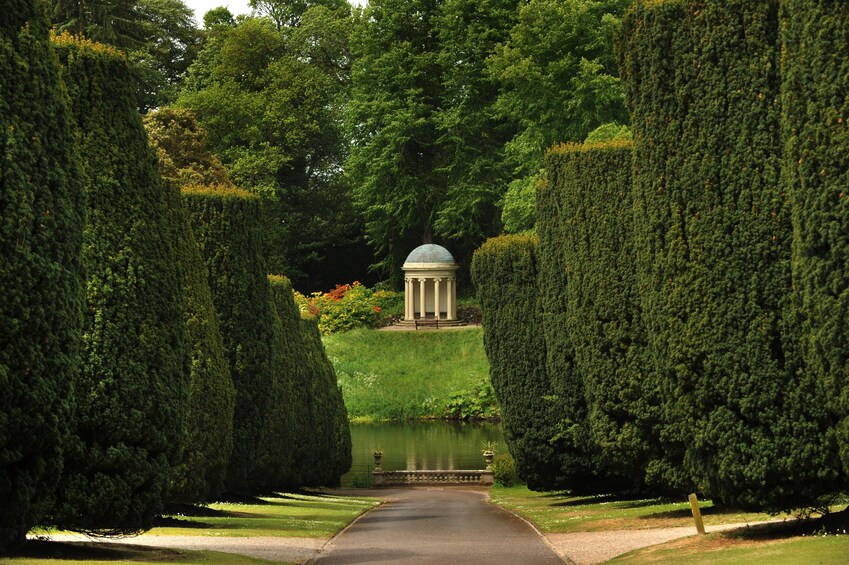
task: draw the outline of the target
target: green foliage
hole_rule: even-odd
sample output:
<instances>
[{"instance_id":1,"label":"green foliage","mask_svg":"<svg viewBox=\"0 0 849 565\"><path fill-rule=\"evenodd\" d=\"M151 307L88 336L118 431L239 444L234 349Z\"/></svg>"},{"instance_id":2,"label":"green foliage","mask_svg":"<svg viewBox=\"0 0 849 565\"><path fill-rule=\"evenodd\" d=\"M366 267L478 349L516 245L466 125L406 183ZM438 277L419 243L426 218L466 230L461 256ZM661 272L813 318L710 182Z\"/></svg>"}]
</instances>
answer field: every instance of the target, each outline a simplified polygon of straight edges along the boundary
<instances>
[{"instance_id":1,"label":"green foliage","mask_svg":"<svg viewBox=\"0 0 849 565\"><path fill-rule=\"evenodd\" d=\"M586 140L587 143L597 143L605 141L609 141L623 139L629 140L633 139L633 135L631 129L628 125L622 125L614 122L610 122L602 125L588 133Z\"/></svg>"},{"instance_id":2,"label":"green foliage","mask_svg":"<svg viewBox=\"0 0 849 565\"><path fill-rule=\"evenodd\" d=\"M183 295L173 243L163 198L163 186L138 113L129 65L123 55L107 47L64 35L54 39L77 128L77 140L84 163L83 175L87 216L83 237L82 261L86 278L82 373L76 384L76 410L73 421L74 433L67 446L64 475L53 520L57 525L71 529L130 532L149 528L162 507L183 435L188 393L189 357L183 313Z\"/></svg>"},{"instance_id":3,"label":"green foliage","mask_svg":"<svg viewBox=\"0 0 849 565\"><path fill-rule=\"evenodd\" d=\"M504 233L520 233L534 229L536 220L535 212L536 202L536 192L539 186L544 185L545 180L536 174L511 181L504 196L502 207L502 218Z\"/></svg>"},{"instance_id":4,"label":"green foliage","mask_svg":"<svg viewBox=\"0 0 849 565\"><path fill-rule=\"evenodd\" d=\"M397 292L384 290L372 290L356 281L351 284L338 285L327 293L315 292L308 297L295 292L295 299L303 315L318 318L318 327L323 336L363 327L373 328L378 326L384 314L384 309L390 308L396 311L403 311L403 295Z\"/></svg>"},{"instance_id":5,"label":"green foliage","mask_svg":"<svg viewBox=\"0 0 849 565\"><path fill-rule=\"evenodd\" d=\"M310 8L319 6L335 10L345 9L350 11L350 5L344 0L249 0L249 4L255 13L270 18L274 23L278 30L284 27L297 27L302 23L306 13Z\"/></svg>"},{"instance_id":6,"label":"green foliage","mask_svg":"<svg viewBox=\"0 0 849 565\"><path fill-rule=\"evenodd\" d=\"M177 105L192 109L207 133L210 149L221 158L235 184L262 197L262 223L269 269L285 273L302 289L327 288L342 277L364 271L369 258L362 258L362 228L354 212L346 180L340 166L347 150L340 129L340 104L346 88L347 43L343 40L350 20L342 13L326 13L314 8L305 14L305 30L279 30L266 18L246 18L233 27L215 26L189 72Z\"/></svg>"},{"instance_id":7,"label":"green foliage","mask_svg":"<svg viewBox=\"0 0 849 565\"><path fill-rule=\"evenodd\" d=\"M517 18L506 41L499 44L487 62L487 71L501 87L494 109L519 127L504 148L513 168L514 183L526 190L533 186L543 162L543 152L556 142L584 140L589 132L600 125L610 122L628 123L628 114L625 106L613 49L614 37L620 26L620 18L631 0L532 0L519 6Z\"/></svg>"},{"instance_id":8,"label":"green foliage","mask_svg":"<svg viewBox=\"0 0 849 565\"><path fill-rule=\"evenodd\" d=\"M267 276L261 241L259 198L235 187L187 187L183 192L196 239L208 270L209 284L224 343L225 352L236 393L233 429L233 452L228 470L226 488L235 492L252 493L266 479L253 473L259 452L263 426L273 389L272 349L274 341L274 323L270 306Z\"/></svg>"},{"instance_id":9,"label":"green foliage","mask_svg":"<svg viewBox=\"0 0 849 565\"><path fill-rule=\"evenodd\" d=\"M62 451L72 407L72 386L80 370L81 300L82 291L80 261L84 212L80 165L74 147L66 97L60 83L59 70L48 40L48 22L39 2L16 0L5 4L0 19L0 208L0 286L3 296L0 302L0 501L0 552L25 539L26 533L49 508L62 469Z\"/></svg>"},{"instance_id":10,"label":"green foliage","mask_svg":"<svg viewBox=\"0 0 849 565\"><path fill-rule=\"evenodd\" d=\"M348 128L354 142L346 166L351 178L354 199L365 218L367 237L377 253L378 264L386 273L395 273L410 249L435 237L448 243L461 263L484 237L498 232L496 207L504 189L509 171L502 156L502 147L513 131L506 121L495 116L491 109L499 86L485 74L485 60L492 52L496 43L504 39L515 12L515 3L504 0L474 2L467 0L377 0L369 3L355 18L351 37L352 75L351 98L346 108Z\"/></svg>"},{"instance_id":11,"label":"green foliage","mask_svg":"<svg viewBox=\"0 0 849 565\"><path fill-rule=\"evenodd\" d=\"M518 482L518 476L515 462L509 454L497 454L493 460L492 467L493 476L495 484L502 487L510 487Z\"/></svg>"},{"instance_id":12,"label":"green foliage","mask_svg":"<svg viewBox=\"0 0 849 565\"><path fill-rule=\"evenodd\" d=\"M195 25L193 11L181 0L114 0L107 2L88 0L49 0L52 20L58 31L81 35L93 40L116 47L126 52L136 81L138 107L144 111L172 102L176 98L178 84L195 55L200 39L200 34Z\"/></svg>"},{"instance_id":13,"label":"green foliage","mask_svg":"<svg viewBox=\"0 0 849 565\"><path fill-rule=\"evenodd\" d=\"M49 0L52 21L60 32L84 36L97 42L114 46L123 49L138 47L142 42L144 34L144 24L140 14L136 9L139 0L115 0L111 2L99 2L95 0Z\"/></svg>"},{"instance_id":14,"label":"green foliage","mask_svg":"<svg viewBox=\"0 0 849 565\"><path fill-rule=\"evenodd\" d=\"M651 368L635 282L634 242L632 228L631 170L632 146L629 141L615 141L602 144L562 145L547 154L548 182L537 193L537 223L540 240L541 275L539 284L555 302L543 302L546 315L544 325L549 347L567 347L560 342L567 337L574 352L573 372L550 372L555 383L567 375L577 375L582 382L590 440L598 453L597 466L605 473L619 477L632 487L641 488L649 460L662 457L654 452L658 441L652 434L652 427L659 424L659 399L655 391L645 388Z\"/></svg>"},{"instance_id":15,"label":"green foliage","mask_svg":"<svg viewBox=\"0 0 849 565\"><path fill-rule=\"evenodd\" d=\"M708 2L679 1L640 2L626 20L620 54L636 142L634 194L637 283L655 366L648 385L663 399L663 423L657 427L662 448L673 465L649 470L658 481L685 490L693 480L698 488L727 503L776 511L819 504L819 496L839 490L825 399L812 372L799 369L797 320L789 313L791 223L785 195L780 186L778 1L750 2L739 0Z\"/></svg>"},{"instance_id":16,"label":"green foliage","mask_svg":"<svg viewBox=\"0 0 849 565\"><path fill-rule=\"evenodd\" d=\"M139 46L128 51L128 57L133 65L138 84L138 106L143 111L159 108L175 101L187 69L196 56L201 42L201 34L195 24L193 10L182 0L138 0L134 10L139 16L142 22L143 37Z\"/></svg>"},{"instance_id":17,"label":"green foliage","mask_svg":"<svg viewBox=\"0 0 849 565\"><path fill-rule=\"evenodd\" d=\"M801 351L807 373L822 389L831 418L835 420L844 476L849 475L849 383L846 378L848 363L845 353L849 344L849 331L846 327L846 312L849 305L849 273L847 259L849 220L848 170L846 164L849 117L849 100L845 94L849 79L849 61L835 55L849 47L849 11L844 3L807 0L785 0L782 4L781 24L783 48L782 79L783 134L786 141L781 185L792 203L793 245L792 264L795 305L803 327Z\"/></svg>"},{"instance_id":18,"label":"green foliage","mask_svg":"<svg viewBox=\"0 0 849 565\"><path fill-rule=\"evenodd\" d=\"M145 115L143 121L152 147L156 150L161 176L176 183L182 187L193 185L233 185L221 162L207 147L207 132L198 124L195 114L190 110L171 107L164 107Z\"/></svg>"},{"instance_id":19,"label":"green foliage","mask_svg":"<svg viewBox=\"0 0 849 565\"><path fill-rule=\"evenodd\" d=\"M495 392L488 378L483 378L470 390L464 389L450 393L450 399L445 409L445 417L458 420L483 420L497 418L500 412Z\"/></svg>"},{"instance_id":20,"label":"green foliage","mask_svg":"<svg viewBox=\"0 0 849 565\"><path fill-rule=\"evenodd\" d=\"M235 393L209 285L206 264L200 255L179 188L172 183L166 183L165 198L177 256L179 262L185 299L183 315L186 323L188 342L191 354L191 371L189 383L189 399L185 433L183 437L179 462L174 471L168 499L179 502L204 502L213 500L222 493L233 445L233 418Z\"/></svg>"},{"instance_id":21,"label":"green foliage","mask_svg":"<svg viewBox=\"0 0 849 565\"><path fill-rule=\"evenodd\" d=\"M495 410L494 416L498 416L497 407L487 384L489 367L483 347L481 329L470 329L451 331L378 331L359 329L348 332L326 336L323 340L343 390L346 404L351 417L378 420L401 420L417 418L459 417L457 411L448 407L453 403L460 404L467 409L474 405L481 415Z\"/></svg>"},{"instance_id":22,"label":"green foliage","mask_svg":"<svg viewBox=\"0 0 849 565\"><path fill-rule=\"evenodd\" d=\"M490 377L501 407L505 438L516 463L519 476L533 489L552 489L588 474L581 454L564 434L558 434L557 424L563 416L561 400L557 398L547 371L547 346L540 328L544 320L537 289L537 239L523 234L490 239L475 253L472 265L472 276L477 288L483 314L485 350L490 363Z\"/></svg>"}]
</instances>

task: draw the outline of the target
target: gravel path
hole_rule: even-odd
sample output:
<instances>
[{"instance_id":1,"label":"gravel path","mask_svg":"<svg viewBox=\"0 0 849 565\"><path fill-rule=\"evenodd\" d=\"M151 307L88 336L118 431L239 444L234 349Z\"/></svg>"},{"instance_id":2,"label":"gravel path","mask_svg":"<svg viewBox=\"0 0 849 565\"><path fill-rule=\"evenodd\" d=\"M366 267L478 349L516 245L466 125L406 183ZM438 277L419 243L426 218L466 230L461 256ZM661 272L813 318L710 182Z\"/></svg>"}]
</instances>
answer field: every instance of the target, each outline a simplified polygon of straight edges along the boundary
<instances>
[{"instance_id":1,"label":"gravel path","mask_svg":"<svg viewBox=\"0 0 849 565\"><path fill-rule=\"evenodd\" d=\"M78 534L49 535L50 540L66 542L95 541L102 543L111 543L180 549L216 551L226 553L232 553L274 561L282 561L292 563L304 563L314 558L326 542L325 538L259 537L180 536L164 535L145 535L112 539L98 538L94 540Z\"/></svg>"},{"instance_id":2,"label":"gravel path","mask_svg":"<svg viewBox=\"0 0 849 565\"><path fill-rule=\"evenodd\" d=\"M546 535L547 539L563 559L576 565L593 565L607 561L617 556L633 550L663 543L696 534L695 526L654 529L564 533ZM731 524L706 528L708 533L743 527L747 524Z\"/></svg>"}]
</instances>

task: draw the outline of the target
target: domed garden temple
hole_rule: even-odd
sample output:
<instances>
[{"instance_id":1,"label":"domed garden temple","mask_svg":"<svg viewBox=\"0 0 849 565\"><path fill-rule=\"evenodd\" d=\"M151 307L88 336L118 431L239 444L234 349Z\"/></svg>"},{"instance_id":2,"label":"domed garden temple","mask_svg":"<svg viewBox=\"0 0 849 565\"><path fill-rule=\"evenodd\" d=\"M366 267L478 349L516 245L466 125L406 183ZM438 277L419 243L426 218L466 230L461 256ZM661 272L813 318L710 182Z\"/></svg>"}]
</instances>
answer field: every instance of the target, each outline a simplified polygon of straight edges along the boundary
<instances>
[{"instance_id":1,"label":"domed garden temple","mask_svg":"<svg viewBox=\"0 0 849 565\"><path fill-rule=\"evenodd\" d=\"M458 266L450 252L442 246L431 244L426 244L418 247L409 254L402 267L405 275L405 305L404 322L410 324L425 320L438 321L438 325L458 325L456 298L457 294L456 283L456 273Z\"/></svg>"}]
</instances>

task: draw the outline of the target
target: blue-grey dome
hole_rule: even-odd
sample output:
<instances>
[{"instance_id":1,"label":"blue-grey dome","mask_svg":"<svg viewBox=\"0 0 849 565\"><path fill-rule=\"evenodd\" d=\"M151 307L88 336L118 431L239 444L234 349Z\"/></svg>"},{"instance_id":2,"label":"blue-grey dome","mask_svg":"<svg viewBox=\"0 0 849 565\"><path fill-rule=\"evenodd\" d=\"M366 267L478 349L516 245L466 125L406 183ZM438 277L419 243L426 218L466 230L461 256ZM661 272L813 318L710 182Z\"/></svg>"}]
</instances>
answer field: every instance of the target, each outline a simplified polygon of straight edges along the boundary
<instances>
[{"instance_id":1,"label":"blue-grey dome","mask_svg":"<svg viewBox=\"0 0 849 565\"><path fill-rule=\"evenodd\" d=\"M432 244L426 244L418 247L411 252L405 260L405 264L416 263L449 263L454 264L455 260L449 251L440 245Z\"/></svg>"}]
</instances>

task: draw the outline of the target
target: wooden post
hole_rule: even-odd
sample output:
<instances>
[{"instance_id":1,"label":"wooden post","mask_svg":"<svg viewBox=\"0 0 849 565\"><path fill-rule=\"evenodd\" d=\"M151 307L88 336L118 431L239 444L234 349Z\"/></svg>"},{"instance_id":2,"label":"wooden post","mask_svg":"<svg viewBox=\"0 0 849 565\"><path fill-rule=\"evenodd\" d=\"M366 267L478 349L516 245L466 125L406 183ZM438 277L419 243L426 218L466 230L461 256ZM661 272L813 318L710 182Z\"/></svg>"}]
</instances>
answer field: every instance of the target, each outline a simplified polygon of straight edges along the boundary
<instances>
[{"instance_id":1,"label":"wooden post","mask_svg":"<svg viewBox=\"0 0 849 565\"><path fill-rule=\"evenodd\" d=\"M689 501L696 528L698 533L703 535L706 533L705 530L704 525L699 506L697 495L694 493L689 495Z\"/></svg>"}]
</instances>

